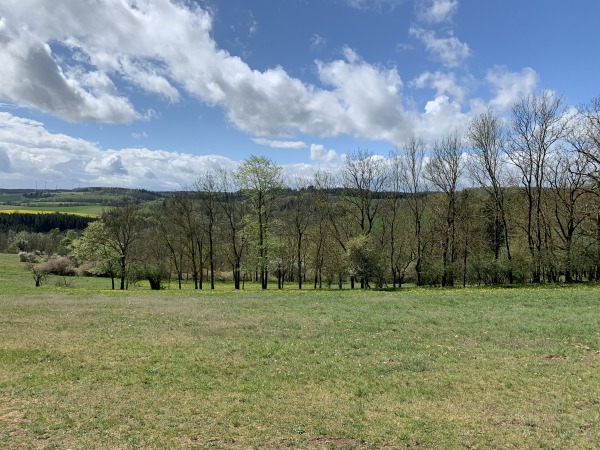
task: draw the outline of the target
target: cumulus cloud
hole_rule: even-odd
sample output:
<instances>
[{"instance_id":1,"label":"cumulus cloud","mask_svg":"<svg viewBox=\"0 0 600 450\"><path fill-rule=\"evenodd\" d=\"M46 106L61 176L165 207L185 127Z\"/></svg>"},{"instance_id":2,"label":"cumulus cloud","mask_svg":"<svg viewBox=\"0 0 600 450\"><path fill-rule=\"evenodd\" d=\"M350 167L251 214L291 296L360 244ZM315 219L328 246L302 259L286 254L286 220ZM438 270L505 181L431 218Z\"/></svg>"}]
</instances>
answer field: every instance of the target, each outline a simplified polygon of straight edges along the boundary
<instances>
[{"instance_id":1,"label":"cumulus cloud","mask_svg":"<svg viewBox=\"0 0 600 450\"><path fill-rule=\"evenodd\" d=\"M10 159L6 150L0 147L0 172L5 173L10 173L11 171L11 163Z\"/></svg>"},{"instance_id":2,"label":"cumulus cloud","mask_svg":"<svg viewBox=\"0 0 600 450\"><path fill-rule=\"evenodd\" d=\"M105 154L94 157L92 159L85 167L85 171L89 174L109 177L117 175L127 175L128 173L123 164L121 157L113 151Z\"/></svg>"},{"instance_id":3,"label":"cumulus cloud","mask_svg":"<svg viewBox=\"0 0 600 450\"><path fill-rule=\"evenodd\" d=\"M64 119L72 121L83 120L92 120L113 123L134 121L138 115L128 100L100 87L99 82L103 77L92 72L79 79L68 76L58 64L50 46L36 36L25 27L17 26L4 17L0 21L0 43L2 47L0 54L0 77L3 81L0 85L0 97L18 104L37 108L54 114ZM90 87L86 91L85 84ZM0 8L0 14L4 13Z\"/></svg>"},{"instance_id":4,"label":"cumulus cloud","mask_svg":"<svg viewBox=\"0 0 600 450\"><path fill-rule=\"evenodd\" d=\"M434 31L421 28L413 25L409 30L410 34L422 42L429 53L432 59L440 62L445 66L451 68L460 66L470 55L470 48L467 44L462 42L450 32L447 37L438 37Z\"/></svg>"},{"instance_id":5,"label":"cumulus cloud","mask_svg":"<svg viewBox=\"0 0 600 450\"><path fill-rule=\"evenodd\" d=\"M43 123L15 116L6 112L0 112L0 173L2 173L3 187L30 188L41 182L53 187L68 188L83 186L114 186L160 190L175 190L190 184L208 170L225 169L233 172L240 162L218 155L200 155L142 148L103 149L96 144L66 135L48 131ZM345 156L318 144L311 144L310 149L310 163L283 165L283 171L289 179L300 176L311 178L317 170L337 171L343 164ZM296 142L298 149L307 148L306 144Z\"/></svg>"},{"instance_id":6,"label":"cumulus cloud","mask_svg":"<svg viewBox=\"0 0 600 450\"><path fill-rule=\"evenodd\" d=\"M301 134L319 137L346 135L399 145L418 129L425 138L438 135L438 131L463 121L465 116L460 104L465 102L465 91L451 75L435 72L425 74L413 81L413 86L434 88L436 92L423 111L405 108L404 84L395 66L367 62L354 49L344 48L338 59L315 61L316 83L309 84L289 75L283 67L276 66L263 71L253 69L243 59L220 48L211 35L214 13L195 2L168 0L96 0L92 2L77 0L4 0L0 5L0 99L21 106L33 107L71 121L92 121L123 123L156 117L156 112L137 110L126 94L137 88L172 103L191 97L224 110L229 122L238 129L264 140L261 145L301 148L297 142L277 139ZM180 162L179 170L206 166L210 159L189 160L190 156L169 153L166 160L160 153L141 154L137 149L116 150L119 159L106 160L106 151L84 141L76 153L71 145L76 139L64 137L67 150L55 151L58 135L51 135L41 124L21 123L29 140L21 144L21 150L32 145L25 153L35 167L45 156L36 150L36 139L50 139L48 167L56 167L53 160L66 153L64 164L74 164L83 173L86 168L96 177L103 163L112 175L133 182L138 176L147 177L155 185L171 185L174 177L159 166L173 164L169 158ZM470 55L470 47L451 34L441 38L436 33L413 25L409 34L424 44L431 57L449 68L459 67ZM527 75L518 78L523 88L511 87L509 74L493 69L486 79L495 90L494 104L506 104L511 97L527 90ZM431 23L448 20L457 9L457 0L432 0L423 3ZM404 0L346 0L353 8L382 7L392 8ZM26 162L10 148L11 167L24 167ZM148 160L145 172L128 158L131 154ZM119 171L119 160L127 173ZM150 161L162 160L158 167Z\"/></svg>"},{"instance_id":7,"label":"cumulus cloud","mask_svg":"<svg viewBox=\"0 0 600 450\"><path fill-rule=\"evenodd\" d=\"M195 155L143 148L103 149L96 144L69 136L48 131L41 122L18 117L6 112L0 112L0 168L4 187L12 187L31 188L37 182L47 182L54 187L69 188L76 186L116 186L162 190L172 190L192 182L204 171L217 168L234 169L238 164L228 158L216 155Z\"/></svg>"},{"instance_id":8,"label":"cumulus cloud","mask_svg":"<svg viewBox=\"0 0 600 450\"><path fill-rule=\"evenodd\" d=\"M491 85L495 95L489 104L500 110L509 109L519 100L536 91L539 82L539 78L535 70L531 68L525 68L519 72L510 72L505 66L496 66L488 71L486 77L487 82Z\"/></svg>"},{"instance_id":9,"label":"cumulus cloud","mask_svg":"<svg viewBox=\"0 0 600 450\"><path fill-rule=\"evenodd\" d=\"M455 74L451 72L447 73L436 71L438 72L424 72L410 82L410 86L421 89L426 88L431 88L436 90L436 96L439 97L448 94L455 98L458 102L463 103L467 97L467 91L458 81Z\"/></svg>"},{"instance_id":10,"label":"cumulus cloud","mask_svg":"<svg viewBox=\"0 0 600 450\"><path fill-rule=\"evenodd\" d=\"M430 23L438 23L450 20L457 10L459 5L458 0L417 0L415 4L415 9L420 20Z\"/></svg>"},{"instance_id":11,"label":"cumulus cloud","mask_svg":"<svg viewBox=\"0 0 600 450\"><path fill-rule=\"evenodd\" d=\"M289 141L273 140L262 138L255 138L251 140L253 140L256 144L266 146L273 148L290 149L303 149L307 147L306 143L299 141Z\"/></svg>"},{"instance_id":12,"label":"cumulus cloud","mask_svg":"<svg viewBox=\"0 0 600 450\"><path fill-rule=\"evenodd\" d=\"M335 163L335 165L341 164L345 159L345 155L340 155L334 150L330 149L326 149L323 145L319 144L312 144L310 148L310 160L319 162L328 163Z\"/></svg>"},{"instance_id":13,"label":"cumulus cloud","mask_svg":"<svg viewBox=\"0 0 600 450\"><path fill-rule=\"evenodd\" d=\"M391 68L378 67L367 63L352 49L346 48L344 52L345 59L338 60L328 63L317 61L318 74L324 84L331 87L331 91L315 97L314 105L315 111L322 111L321 117L314 116L319 120L312 125L317 130L322 127L322 132L318 135L328 135L349 134L354 136L395 142L401 136L408 133L413 124L414 117L402 106L402 94L403 82L395 67Z\"/></svg>"},{"instance_id":14,"label":"cumulus cloud","mask_svg":"<svg viewBox=\"0 0 600 450\"><path fill-rule=\"evenodd\" d=\"M471 117L468 113L462 113L461 106L458 102L451 100L447 95L442 95L426 103L425 112L415 131L415 135L420 136L427 136L431 138L438 138L456 131L461 132L465 130L468 125Z\"/></svg>"},{"instance_id":15,"label":"cumulus cloud","mask_svg":"<svg viewBox=\"0 0 600 450\"><path fill-rule=\"evenodd\" d=\"M1 84L0 96L17 104L35 107L69 120L95 120L109 122L127 122L149 116L136 110L116 86L125 82L172 102L180 100L182 89L207 104L222 107L231 123L240 129L258 136L283 136L300 132L321 136L332 136L344 133L367 138L384 139L404 133L408 129L409 114L403 112L400 77L395 68L385 68L367 63L347 48L342 59L316 62L320 80L326 88L307 84L289 75L281 66L262 71L254 70L240 58L220 49L211 36L213 16L195 3L164 0L129 2L118 0L100 0L91 4L77 0L38 1L34 0L8 0L0 5L2 24L0 38L5 45L0 50L0 77L11 82ZM365 2L354 2L356 8ZM394 5L394 0L381 3Z\"/></svg>"}]
</instances>

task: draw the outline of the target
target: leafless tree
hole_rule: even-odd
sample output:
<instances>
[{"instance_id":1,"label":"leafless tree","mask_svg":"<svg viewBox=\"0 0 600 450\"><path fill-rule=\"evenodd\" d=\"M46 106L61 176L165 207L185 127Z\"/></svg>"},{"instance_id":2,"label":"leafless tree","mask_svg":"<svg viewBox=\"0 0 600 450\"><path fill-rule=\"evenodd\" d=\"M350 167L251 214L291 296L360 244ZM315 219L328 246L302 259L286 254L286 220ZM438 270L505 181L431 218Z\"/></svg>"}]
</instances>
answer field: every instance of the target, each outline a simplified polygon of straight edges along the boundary
<instances>
[{"instance_id":1,"label":"leafless tree","mask_svg":"<svg viewBox=\"0 0 600 450\"><path fill-rule=\"evenodd\" d=\"M560 248L564 253L564 271L565 281L569 282L573 280L574 266L574 259L573 250L576 234L586 218L586 212L587 206L584 201L590 191L586 189L585 164L585 158L576 151L577 145L577 139L566 138L569 143L558 149L549 170L549 180L553 194L553 209L557 234L561 243Z\"/></svg>"},{"instance_id":2,"label":"leafless tree","mask_svg":"<svg viewBox=\"0 0 600 450\"><path fill-rule=\"evenodd\" d=\"M358 150L347 158L342 173L342 182L346 194L345 198L352 208L351 213L356 219L362 234L367 235L371 233L374 222L381 207L381 203L376 200L384 189L387 176L383 159L374 155L367 151Z\"/></svg>"},{"instance_id":3,"label":"leafless tree","mask_svg":"<svg viewBox=\"0 0 600 450\"><path fill-rule=\"evenodd\" d=\"M506 255L509 262L508 278L510 283L513 283L512 269L509 264L512 258L510 244L508 227L505 210L505 188L506 168L504 158L507 139L506 129L491 109L472 120L466 134L466 139L472 150L468 166L468 170L472 179L483 189L487 192L493 204L494 219L493 224L493 246L494 258L497 266L500 255L500 251L503 243L506 250ZM496 273L494 283L498 282Z\"/></svg>"},{"instance_id":4,"label":"leafless tree","mask_svg":"<svg viewBox=\"0 0 600 450\"><path fill-rule=\"evenodd\" d=\"M235 177L230 174L227 170L222 169L217 172L219 191L222 199L219 204L224 216L224 228L225 239L228 243L226 253L232 268L233 273L234 289L239 290L241 287L241 271L242 259L248 247L248 237L245 229L247 210L246 204L243 198Z\"/></svg>"},{"instance_id":5,"label":"leafless tree","mask_svg":"<svg viewBox=\"0 0 600 450\"><path fill-rule=\"evenodd\" d=\"M555 144L565 137L568 127L568 122L563 109L564 99L551 92L547 91L539 95L531 95L515 104L512 110L512 120L507 151L508 158L519 174L526 198L526 223L524 229L527 236L528 246L533 265L532 278L533 282L540 282L542 275L542 264L544 248L544 233L545 227L543 205L544 189L547 185L547 165L549 154Z\"/></svg>"},{"instance_id":6,"label":"leafless tree","mask_svg":"<svg viewBox=\"0 0 600 450\"><path fill-rule=\"evenodd\" d=\"M422 139L412 135L404 147L403 153L401 156L400 171L400 187L407 195L407 200L412 216L412 221L414 226L415 248L415 262L416 280L418 286L422 285L423 234L423 214L425 209L426 193L427 187L425 175L425 158L426 142Z\"/></svg>"},{"instance_id":7,"label":"leafless tree","mask_svg":"<svg viewBox=\"0 0 600 450\"><path fill-rule=\"evenodd\" d=\"M199 176L195 183L196 194L199 202L205 230L208 241L208 252L210 271L210 286L213 291L215 287L215 256L214 252L215 232L215 228L217 224L217 220L219 196L218 177L215 171L209 171Z\"/></svg>"},{"instance_id":8,"label":"leafless tree","mask_svg":"<svg viewBox=\"0 0 600 450\"><path fill-rule=\"evenodd\" d=\"M314 216L314 188L309 190L309 183L307 179L298 177L291 180L290 185L293 191L293 197L288 205L284 222L290 226L290 230L293 234L293 241L295 245L296 271L297 276L298 288L302 290L303 276L303 252L305 248L305 239L309 225L311 224Z\"/></svg>"},{"instance_id":9,"label":"leafless tree","mask_svg":"<svg viewBox=\"0 0 600 450\"><path fill-rule=\"evenodd\" d=\"M125 284L128 266L130 262L134 246L140 237L142 228L140 211L140 207L134 203L128 203L124 205L110 210L102 214L101 219L105 226L108 237L108 245L118 254L120 274L120 289L125 290L126 286Z\"/></svg>"},{"instance_id":10,"label":"leafless tree","mask_svg":"<svg viewBox=\"0 0 600 450\"><path fill-rule=\"evenodd\" d=\"M426 167L426 176L430 182L443 192L446 198L445 224L442 248L443 271L441 281L442 286L454 286L454 265L457 259L456 232L456 218L457 214L456 207L458 184L464 168L462 140L459 134L455 132L444 137L433 144L432 157Z\"/></svg>"}]
</instances>

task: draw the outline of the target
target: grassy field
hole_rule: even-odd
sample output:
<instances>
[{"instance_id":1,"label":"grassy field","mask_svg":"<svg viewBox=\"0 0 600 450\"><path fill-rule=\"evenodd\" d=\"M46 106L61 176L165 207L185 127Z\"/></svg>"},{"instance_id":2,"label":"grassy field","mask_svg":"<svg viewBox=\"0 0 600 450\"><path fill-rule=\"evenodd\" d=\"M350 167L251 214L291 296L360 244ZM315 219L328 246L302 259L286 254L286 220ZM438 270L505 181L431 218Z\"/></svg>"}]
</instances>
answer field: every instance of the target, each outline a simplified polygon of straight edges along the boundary
<instances>
[{"instance_id":1,"label":"grassy field","mask_svg":"<svg viewBox=\"0 0 600 450\"><path fill-rule=\"evenodd\" d=\"M211 448L328 448L332 449L401 448L503 448L592 449L600 442L600 289L590 286L504 289L408 289L395 292L327 291L195 292L187 290L113 292L99 289L98 280L108 288L107 280L73 279L69 289L54 280L37 289L14 255L0 255L0 448L116 449Z\"/></svg>"},{"instance_id":2,"label":"grassy field","mask_svg":"<svg viewBox=\"0 0 600 450\"><path fill-rule=\"evenodd\" d=\"M57 212L94 217L99 217L105 208L98 206L57 206L53 205L39 206L22 206L16 207L8 205L0 205L0 213L21 213L44 214L49 214Z\"/></svg>"}]
</instances>

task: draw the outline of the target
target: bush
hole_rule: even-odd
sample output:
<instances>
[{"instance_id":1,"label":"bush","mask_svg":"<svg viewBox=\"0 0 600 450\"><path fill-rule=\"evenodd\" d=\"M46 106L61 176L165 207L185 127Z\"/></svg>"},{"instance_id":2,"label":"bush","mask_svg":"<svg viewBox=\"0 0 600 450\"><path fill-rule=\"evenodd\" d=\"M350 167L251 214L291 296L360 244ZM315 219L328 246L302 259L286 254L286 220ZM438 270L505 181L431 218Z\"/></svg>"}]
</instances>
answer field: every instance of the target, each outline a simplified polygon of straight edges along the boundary
<instances>
[{"instance_id":1,"label":"bush","mask_svg":"<svg viewBox=\"0 0 600 450\"><path fill-rule=\"evenodd\" d=\"M39 264L35 264L37 270L42 272L47 275L49 274L63 276L72 276L76 274L76 271L72 261L66 257L58 256L60 257L52 257L45 262Z\"/></svg>"},{"instance_id":2,"label":"bush","mask_svg":"<svg viewBox=\"0 0 600 450\"><path fill-rule=\"evenodd\" d=\"M48 273L56 275L65 276L72 276L76 274L76 271L73 262L69 258L61 256L62 257L55 257L50 259L44 264L48 264Z\"/></svg>"},{"instance_id":3,"label":"bush","mask_svg":"<svg viewBox=\"0 0 600 450\"><path fill-rule=\"evenodd\" d=\"M22 251L21 250L18 254L20 262L32 263L36 263L38 259L38 255L34 253Z\"/></svg>"}]
</instances>

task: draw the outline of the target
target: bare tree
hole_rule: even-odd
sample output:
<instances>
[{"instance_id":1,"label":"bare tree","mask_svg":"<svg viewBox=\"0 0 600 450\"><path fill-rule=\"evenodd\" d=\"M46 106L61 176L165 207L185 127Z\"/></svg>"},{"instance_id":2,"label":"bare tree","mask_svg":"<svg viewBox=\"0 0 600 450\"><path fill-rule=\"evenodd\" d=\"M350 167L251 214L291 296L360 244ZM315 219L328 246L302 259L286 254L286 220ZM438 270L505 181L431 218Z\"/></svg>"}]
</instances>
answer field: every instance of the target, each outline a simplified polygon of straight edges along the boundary
<instances>
[{"instance_id":1,"label":"bare tree","mask_svg":"<svg viewBox=\"0 0 600 450\"><path fill-rule=\"evenodd\" d=\"M562 146L557 152L555 159L550 167L549 180L553 193L553 206L557 234L561 242L560 249L564 252L563 265L564 277L567 282L573 281L574 265L573 247L577 232L586 218L586 214L582 210L586 205L582 201L589 191L585 189L586 181L584 173L585 161L581 154L577 153L574 147L566 147Z\"/></svg>"},{"instance_id":2,"label":"bare tree","mask_svg":"<svg viewBox=\"0 0 600 450\"><path fill-rule=\"evenodd\" d=\"M215 230L217 220L219 196L218 179L216 172L208 171L198 177L195 183L196 193L199 200L205 230L208 241L208 252L210 271L210 282L211 290L215 289L215 256L214 252Z\"/></svg>"},{"instance_id":3,"label":"bare tree","mask_svg":"<svg viewBox=\"0 0 600 450\"><path fill-rule=\"evenodd\" d=\"M493 252L497 270L501 247L504 244L509 265L508 277L511 284L513 282L512 269L509 264L512 259L507 221L505 210L505 192L504 184L506 175L505 170L504 151L507 139L506 129L491 109L472 120L465 137L472 149L471 159L469 160L468 169L472 179L483 189L488 193L493 205ZM498 282L496 269L494 276L494 283Z\"/></svg>"},{"instance_id":4,"label":"bare tree","mask_svg":"<svg viewBox=\"0 0 600 450\"><path fill-rule=\"evenodd\" d=\"M131 258L133 248L140 237L141 229L142 231L140 210L139 206L133 203L129 203L103 213L101 219L105 226L108 237L108 245L118 254L120 274L120 289L124 291L126 287L125 282L127 275L127 271Z\"/></svg>"},{"instance_id":5,"label":"bare tree","mask_svg":"<svg viewBox=\"0 0 600 450\"><path fill-rule=\"evenodd\" d=\"M198 206L191 192L182 191L174 194L169 200L168 207L169 213L173 226L181 235L185 245L195 289L202 289L202 277L203 243L202 228L199 219L199 215Z\"/></svg>"},{"instance_id":6,"label":"bare tree","mask_svg":"<svg viewBox=\"0 0 600 450\"><path fill-rule=\"evenodd\" d=\"M578 116L578 120L583 126L580 137L585 138L585 141L580 140L581 145L579 145L577 151L588 161L588 171L587 175L600 185L600 95L591 100L591 102L582 109L582 113Z\"/></svg>"},{"instance_id":7,"label":"bare tree","mask_svg":"<svg viewBox=\"0 0 600 450\"><path fill-rule=\"evenodd\" d=\"M385 186L386 176L387 176L383 159L376 156L369 152L359 150L347 158L342 173L342 181L346 196L345 197L348 203L352 206L351 213L356 219L362 234L367 235L371 233L375 219L381 207L381 203L377 201L378 194L381 194Z\"/></svg>"},{"instance_id":8,"label":"bare tree","mask_svg":"<svg viewBox=\"0 0 600 450\"><path fill-rule=\"evenodd\" d=\"M415 244L415 260L416 282L418 286L422 285L423 234L422 230L423 226L423 215L425 208L426 195L425 194L427 189L424 171L425 165L425 153L426 145L423 139L411 136L404 148L404 152L401 156L400 168L400 187L407 195L407 200L412 216L412 221L414 226Z\"/></svg>"},{"instance_id":9,"label":"bare tree","mask_svg":"<svg viewBox=\"0 0 600 450\"><path fill-rule=\"evenodd\" d=\"M155 210L154 214L156 218L156 222L155 226L158 230L166 247L168 250L177 275L178 288L182 290L183 271L184 261L187 256L186 238L176 227L175 215L171 211L172 202L168 201L163 204L158 206Z\"/></svg>"},{"instance_id":10,"label":"bare tree","mask_svg":"<svg viewBox=\"0 0 600 450\"><path fill-rule=\"evenodd\" d=\"M314 214L314 188L309 190L309 182L304 178L293 178L290 186L293 190L293 196L286 208L284 221L288 226L293 235L293 240L295 247L295 260L298 288L302 290L303 276L303 253L305 245L305 237L309 226L312 222Z\"/></svg>"},{"instance_id":11,"label":"bare tree","mask_svg":"<svg viewBox=\"0 0 600 450\"><path fill-rule=\"evenodd\" d=\"M334 212L335 208L332 202L330 191L334 185L334 181L332 176L329 172L317 171L314 176L314 186L315 190L314 201L314 206L315 216L313 225L310 230L312 246L311 250L313 267L314 285L315 289L322 287L323 277L323 272L326 266L327 256L334 254L341 248L345 253L345 244L347 240L343 238L338 225L338 218ZM341 289L341 279L339 285Z\"/></svg>"},{"instance_id":12,"label":"bare tree","mask_svg":"<svg viewBox=\"0 0 600 450\"><path fill-rule=\"evenodd\" d=\"M547 167L548 157L554 145L564 137L567 130L568 121L563 113L563 98L547 91L539 95L531 95L517 103L512 110L512 124L507 154L510 161L519 173L526 198L527 208L525 230L533 266L532 277L533 282L540 282L542 275L542 264L544 248L544 232L545 228L543 206L544 189L547 185Z\"/></svg>"},{"instance_id":13,"label":"bare tree","mask_svg":"<svg viewBox=\"0 0 600 450\"><path fill-rule=\"evenodd\" d=\"M456 232L456 206L458 183L463 170L462 141L460 136L455 132L435 142L433 146L432 157L426 167L426 176L435 186L445 193L446 200L445 225L442 246L442 253L443 271L441 281L442 286L454 286L454 265L457 259Z\"/></svg>"},{"instance_id":14,"label":"bare tree","mask_svg":"<svg viewBox=\"0 0 600 450\"><path fill-rule=\"evenodd\" d=\"M582 122L584 127L582 136L586 137L577 150L584 157L586 164L585 173L591 183L592 191L597 195L597 205L595 217L596 258L597 262L594 277L600 280L600 94L583 108L582 116L584 120Z\"/></svg>"},{"instance_id":15,"label":"bare tree","mask_svg":"<svg viewBox=\"0 0 600 450\"><path fill-rule=\"evenodd\" d=\"M372 231L375 220L382 207L381 195L385 187L387 174L383 159L367 151L358 150L347 158L341 173L346 202L349 207L349 212L358 226L361 235L368 236ZM361 277L361 288L365 288L365 279ZM354 286L354 276L352 275L351 285Z\"/></svg>"},{"instance_id":16,"label":"bare tree","mask_svg":"<svg viewBox=\"0 0 600 450\"><path fill-rule=\"evenodd\" d=\"M222 200L219 204L225 218L224 233L229 244L227 254L233 272L234 288L238 291L241 287L241 269L242 259L247 249L248 243L248 238L245 232L246 205L236 179L225 169L218 170L219 189Z\"/></svg>"}]
</instances>

